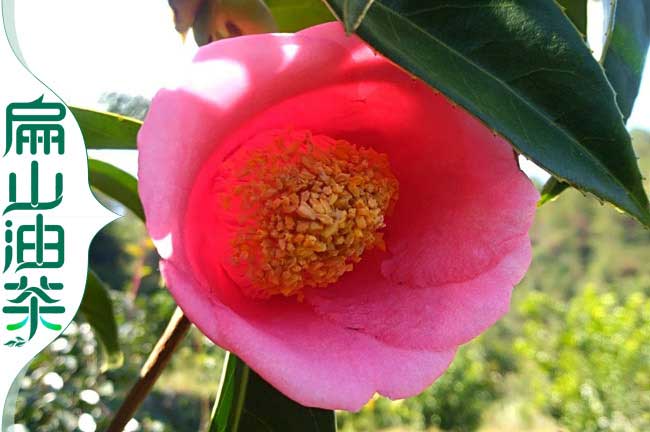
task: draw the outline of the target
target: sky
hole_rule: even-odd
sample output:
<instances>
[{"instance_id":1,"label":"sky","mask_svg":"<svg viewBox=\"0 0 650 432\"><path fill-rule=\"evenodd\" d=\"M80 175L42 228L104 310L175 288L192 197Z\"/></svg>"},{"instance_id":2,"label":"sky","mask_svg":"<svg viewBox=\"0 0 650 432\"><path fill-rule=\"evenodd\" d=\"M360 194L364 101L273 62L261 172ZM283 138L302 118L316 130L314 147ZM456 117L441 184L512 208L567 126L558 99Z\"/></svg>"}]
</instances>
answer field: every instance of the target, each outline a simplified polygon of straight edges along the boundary
<instances>
[{"instance_id":1,"label":"sky","mask_svg":"<svg viewBox=\"0 0 650 432\"><path fill-rule=\"evenodd\" d=\"M151 98L158 89L172 82L183 72L185 64L190 61L197 49L191 34L184 43L174 29L171 12L166 0L33 0L16 2L16 28L22 53L31 70L67 103L98 109L104 108L99 102L100 95L109 91ZM634 110L628 122L628 127L650 129L650 62L648 62ZM101 151L90 155L117 164L131 173L136 173L136 159L133 153ZM521 165L529 175L544 179L548 175L532 164L524 161ZM593 22L599 22L600 7L594 1L589 8ZM601 30L594 26L588 34L596 52L598 43L594 36Z\"/></svg>"}]
</instances>

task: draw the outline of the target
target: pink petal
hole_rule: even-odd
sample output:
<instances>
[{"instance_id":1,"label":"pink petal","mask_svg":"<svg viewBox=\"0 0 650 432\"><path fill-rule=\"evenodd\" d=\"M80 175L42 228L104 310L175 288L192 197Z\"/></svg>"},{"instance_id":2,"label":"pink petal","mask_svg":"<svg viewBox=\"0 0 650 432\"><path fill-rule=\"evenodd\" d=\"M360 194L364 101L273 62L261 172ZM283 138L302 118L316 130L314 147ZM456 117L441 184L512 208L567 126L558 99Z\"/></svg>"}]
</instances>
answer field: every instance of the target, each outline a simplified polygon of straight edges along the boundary
<instances>
[{"instance_id":1,"label":"pink petal","mask_svg":"<svg viewBox=\"0 0 650 432\"><path fill-rule=\"evenodd\" d=\"M392 398L402 398L420 393L447 368L454 355L455 350L440 352L405 350L388 346L360 332L346 329L315 317L306 304L284 301L267 304L262 303L250 304L245 312L236 313L208 295L200 284L168 262L163 262L162 270L172 293L194 324L224 348L235 353L270 383L289 397L304 405L332 409L358 410L377 392Z\"/></svg>"},{"instance_id":2,"label":"pink petal","mask_svg":"<svg viewBox=\"0 0 650 432\"><path fill-rule=\"evenodd\" d=\"M307 301L315 306L316 311L339 325L369 334L390 345L402 348L432 350L445 350L467 342L491 326L508 311L512 288L523 276L530 262L530 241L526 235L511 241L514 249L492 268L476 277L466 281L449 283L425 288L414 287L394 282L382 276L380 271L381 255L377 253L367 257L353 272L346 275L336 284L325 289L309 291Z\"/></svg>"}]
</instances>

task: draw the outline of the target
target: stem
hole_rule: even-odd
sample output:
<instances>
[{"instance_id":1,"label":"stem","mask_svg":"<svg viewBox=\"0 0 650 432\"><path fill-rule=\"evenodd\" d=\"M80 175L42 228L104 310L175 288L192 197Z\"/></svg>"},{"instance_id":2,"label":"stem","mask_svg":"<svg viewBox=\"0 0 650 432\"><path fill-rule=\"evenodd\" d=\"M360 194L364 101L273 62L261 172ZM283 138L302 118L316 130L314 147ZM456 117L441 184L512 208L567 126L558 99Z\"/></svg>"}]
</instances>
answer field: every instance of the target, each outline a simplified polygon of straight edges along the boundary
<instances>
[{"instance_id":1,"label":"stem","mask_svg":"<svg viewBox=\"0 0 650 432\"><path fill-rule=\"evenodd\" d=\"M154 347L147 360L140 371L140 376L138 380L131 389L119 409L106 431L107 432L122 432L128 421L132 419L136 411L151 390L156 381L168 363L176 349L190 328L191 324L179 307L177 307L164 332Z\"/></svg>"}]
</instances>

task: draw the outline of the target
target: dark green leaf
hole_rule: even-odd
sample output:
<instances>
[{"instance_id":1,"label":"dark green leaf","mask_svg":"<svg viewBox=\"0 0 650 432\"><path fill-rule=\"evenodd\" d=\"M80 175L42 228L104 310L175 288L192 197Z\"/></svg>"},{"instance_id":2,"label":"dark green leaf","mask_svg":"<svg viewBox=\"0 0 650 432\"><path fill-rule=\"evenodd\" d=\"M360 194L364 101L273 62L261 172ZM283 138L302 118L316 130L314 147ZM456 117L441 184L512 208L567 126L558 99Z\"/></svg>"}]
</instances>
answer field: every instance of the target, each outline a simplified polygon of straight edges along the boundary
<instances>
[{"instance_id":1,"label":"dark green leaf","mask_svg":"<svg viewBox=\"0 0 650 432\"><path fill-rule=\"evenodd\" d=\"M566 14L581 34L583 38L586 38L587 30L587 0L557 0L559 4L563 7Z\"/></svg>"},{"instance_id":2,"label":"dark green leaf","mask_svg":"<svg viewBox=\"0 0 650 432\"><path fill-rule=\"evenodd\" d=\"M615 13L607 0L604 4L605 8L606 22L610 21L609 16L615 16L613 28L609 43L605 42L601 61L604 67L606 75L615 91L617 103L625 121L629 118L638 94L646 57L650 43L650 0L618 0ZM544 187L539 205L552 200L569 186L551 178Z\"/></svg>"},{"instance_id":3,"label":"dark green leaf","mask_svg":"<svg viewBox=\"0 0 650 432\"><path fill-rule=\"evenodd\" d=\"M336 430L334 411L305 407L289 399L270 385L235 356L229 353L226 362L219 395L214 409L209 432L331 432Z\"/></svg>"},{"instance_id":4,"label":"dark green leaf","mask_svg":"<svg viewBox=\"0 0 650 432\"><path fill-rule=\"evenodd\" d=\"M347 33L350 33L356 31L364 17L374 0L344 0L343 5L343 22Z\"/></svg>"},{"instance_id":5,"label":"dark green leaf","mask_svg":"<svg viewBox=\"0 0 650 432\"><path fill-rule=\"evenodd\" d=\"M266 0L266 4L270 9L280 32L295 32L308 27L326 22L333 21L335 18L322 1L318 0Z\"/></svg>"},{"instance_id":6,"label":"dark green leaf","mask_svg":"<svg viewBox=\"0 0 650 432\"><path fill-rule=\"evenodd\" d=\"M614 29L609 47L603 54L604 59L603 64L606 74L616 93L618 105L626 121L630 115L638 93L650 41L650 0L619 0L616 7L616 11Z\"/></svg>"},{"instance_id":7,"label":"dark green leaf","mask_svg":"<svg viewBox=\"0 0 650 432\"><path fill-rule=\"evenodd\" d=\"M209 432L237 432L242 414L250 373L250 369L234 355L227 353L220 385L220 389L213 410Z\"/></svg>"},{"instance_id":8,"label":"dark green leaf","mask_svg":"<svg viewBox=\"0 0 650 432\"><path fill-rule=\"evenodd\" d=\"M115 114L71 106L69 106L76 119L81 129L87 149L136 149L137 143L137 134L142 124L139 120Z\"/></svg>"},{"instance_id":9,"label":"dark green leaf","mask_svg":"<svg viewBox=\"0 0 650 432\"><path fill-rule=\"evenodd\" d=\"M600 66L556 3L536 0L469 0L454 2L423 0L404 2L393 0L375 0L358 30L358 34L380 52L442 92L468 110L510 141L516 149L561 180L598 196L625 210L650 227L650 210L631 142L615 102L615 96ZM344 0L327 0L340 17Z\"/></svg>"},{"instance_id":10,"label":"dark green leaf","mask_svg":"<svg viewBox=\"0 0 650 432\"><path fill-rule=\"evenodd\" d=\"M137 181L133 176L110 164L94 159L89 159L88 162L90 185L106 195L122 204L142 220L145 221L144 211L138 195L137 185Z\"/></svg>"},{"instance_id":11,"label":"dark green leaf","mask_svg":"<svg viewBox=\"0 0 650 432\"><path fill-rule=\"evenodd\" d=\"M87 275L86 287L79 311L83 314L86 320L93 329L96 336L101 342L107 353L107 359L104 363L104 368L113 368L120 367L123 362L123 356L119 346L117 327L114 314L112 301L108 295L108 291L102 282L93 271L89 271Z\"/></svg>"},{"instance_id":12,"label":"dark green leaf","mask_svg":"<svg viewBox=\"0 0 650 432\"><path fill-rule=\"evenodd\" d=\"M244 410L240 423L239 431L298 432L331 432L336 431L336 423L334 411L302 406L282 394L251 370L248 385L244 406Z\"/></svg>"}]
</instances>

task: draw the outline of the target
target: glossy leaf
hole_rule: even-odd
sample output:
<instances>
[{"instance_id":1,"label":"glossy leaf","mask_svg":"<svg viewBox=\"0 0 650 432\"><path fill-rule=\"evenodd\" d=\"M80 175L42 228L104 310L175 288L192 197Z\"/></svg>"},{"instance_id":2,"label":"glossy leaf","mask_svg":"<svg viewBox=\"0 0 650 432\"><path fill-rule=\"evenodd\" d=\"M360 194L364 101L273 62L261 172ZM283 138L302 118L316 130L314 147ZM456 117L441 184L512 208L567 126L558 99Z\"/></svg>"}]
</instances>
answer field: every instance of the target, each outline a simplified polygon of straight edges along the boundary
<instances>
[{"instance_id":1,"label":"glossy leaf","mask_svg":"<svg viewBox=\"0 0 650 432\"><path fill-rule=\"evenodd\" d=\"M347 33L350 33L356 31L364 17L374 0L345 0L343 3L343 22Z\"/></svg>"},{"instance_id":2,"label":"glossy leaf","mask_svg":"<svg viewBox=\"0 0 650 432\"><path fill-rule=\"evenodd\" d=\"M614 29L609 47L603 54L603 64L607 76L617 95L617 102L625 120L630 116L636 98L638 93L650 41L650 0L621 0L617 1Z\"/></svg>"},{"instance_id":3,"label":"glossy leaf","mask_svg":"<svg viewBox=\"0 0 650 432\"><path fill-rule=\"evenodd\" d=\"M209 432L224 432L231 431L235 432L239 430L239 424L242 414L250 372L248 366L231 353L227 353L224 365L223 373L221 379L219 392L213 410Z\"/></svg>"},{"instance_id":4,"label":"glossy leaf","mask_svg":"<svg viewBox=\"0 0 650 432\"><path fill-rule=\"evenodd\" d=\"M266 4L270 9L280 32L295 32L314 25L335 20L334 16L323 2L319 0L266 0Z\"/></svg>"},{"instance_id":5,"label":"glossy leaf","mask_svg":"<svg viewBox=\"0 0 650 432\"><path fill-rule=\"evenodd\" d=\"M119 346L117 326L115 319L112 301L108 294L108 290L103 283L92 270L87 273L87 280L84 295L79 310L91 327L107 353L107 359L104 363L104 369L109 368L116 368L121 366L123 362L123 355Z\"/></svg>"},{"instance_id":6,"label":"glossy leaf","mask_svg":"<svg viewBox=\"0 0 650 432\"><path fill-rule=\"evenodd\" d=\"M625 121L629 118L638 94L646 57L650 43L650 0L621 0L617 2L615 15L611 1L604 0L604 8L605 24L611 34L610 42L604 41L605 46L601 59L607 77L616 93L616 100ZM544 186L539 206L552 200L569 186L552 177ZM607 22L611 21L610 16L615 16L612 33Z\"/></svg>"},{"instance_id":7,"label":"glossy leaf","mask_svg":"<svg viewBox=\"0 0 650 432\"><path fill-rule=\"evenodd\" d=\"M559 4L563 7L565 13L575 26L582 35L586 39L587 29L587 0L557 0Z\"/></svg>"},{"instance_id":8,"label":"glossy leaf","mask_svg":"<svg viewBox=\"0 0 650 432\"><path fill-rule=\"evenodd\" d=\"M381 53L451 98L508 139L517 150L560 179L613 203L650 227L650 210L631 142L615 102L615 96L600 66L594 59L579 34L555 2L541 2L534 0L468 0L460 2L374 0L357 33ZM327 0L340 17L344 0Z\"/></svg>"},{"instance_id":9,"label":"glossy leaf","mask_svg":"<svg viewBox=\"0 0 650 432\"><path fill-rule=\"evenodd\" d=\"M76 119L81 129L87 149L127 149L134 150L137 146L137 134L142 124L140 120L111 113L98 111L73 106L69 106Z\"/></svg>"},{"instance_id":10,"label":"glossy leaf","mask_svg":"<svg viewBox=\"0 0 650 432\"><path fill-rule=\"evenodd\" d=\"M336 431L336 425L334 411L305 407L289 399L270 385L230 352L227 357L221 382L221 386L212 416L209 432L251 432L255 431L274 432L331 432Z\"/></svg>"},{"instance_id":11,"label":"glossy leaf","mask_svg":"<svg viewBox=\"0 0 650 432\"><path fill-rule=\"evenodd\" d=\"M89 182L91 186L123 205L143 221L145 220L144 210L140 201L137 189L137 180L131 175L112 165L105 162L93 159L88 159L89 177Z\"/></svg>"}]
</instances>

